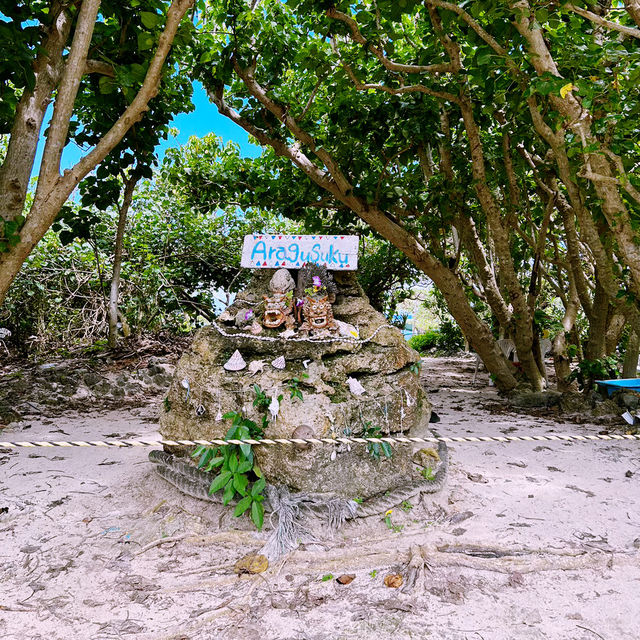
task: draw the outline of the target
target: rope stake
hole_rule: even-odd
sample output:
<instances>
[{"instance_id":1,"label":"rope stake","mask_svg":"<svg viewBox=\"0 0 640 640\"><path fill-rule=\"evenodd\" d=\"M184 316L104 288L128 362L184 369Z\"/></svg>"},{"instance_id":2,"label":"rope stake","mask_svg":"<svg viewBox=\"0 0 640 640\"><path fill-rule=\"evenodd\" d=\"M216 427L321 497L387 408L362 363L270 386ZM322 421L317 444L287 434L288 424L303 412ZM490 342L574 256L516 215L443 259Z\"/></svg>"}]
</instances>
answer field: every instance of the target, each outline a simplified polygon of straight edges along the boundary
<instances>
[{"instance_id":1,"label":"rope stake","mask_svg":"<svg viewBox=\"0 0 640 640\"><path fill-rule=\"evenodd\" d=\"M414 444L464 444L529 442L577 442L610 441L640 441L640 434L581 435L575 434L553 434L548 435L514 436L471 436L429 437L396 436L380 437L297 438L232 439L190 440L148 439L131 439L96 441L0 441L0 449L70 447L87 447L120 448L166 446L200 446L221 447L231 445L275 446L308 445L325 445L387 443L391 445Z\"/></svg>"}]
</instances>

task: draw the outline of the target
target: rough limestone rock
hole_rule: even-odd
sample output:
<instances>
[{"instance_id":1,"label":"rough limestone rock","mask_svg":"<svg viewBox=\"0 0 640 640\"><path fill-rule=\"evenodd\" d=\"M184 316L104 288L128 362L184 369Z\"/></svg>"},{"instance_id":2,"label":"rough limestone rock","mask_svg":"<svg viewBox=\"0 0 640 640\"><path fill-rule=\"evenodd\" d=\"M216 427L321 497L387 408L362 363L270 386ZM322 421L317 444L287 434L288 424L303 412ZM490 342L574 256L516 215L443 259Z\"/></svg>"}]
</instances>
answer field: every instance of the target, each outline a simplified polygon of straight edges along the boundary
<instances>
[{"instance_id":1,"label":"rough limestone rock","mask_svg":"<svg viewBox=\"0 0 640 640\"><path fill-rule=\"evenodd\" d=\"M179 361L161 416L161 436L170 439L203 439L224 437L231 423L221 418L225 413L236 411L260 425L265 412L270 419L265 437L293 437L304 426L304 432L319 437L372 434L371 428L379 427L379 434L428 435L431 407L411 366L419 360L418 354L408 347L401 332L388 324L386 318L372 308L352 273L334 273L338 291L334 309L335 318L359 327L362 342L336 337L324 342L295 335L286 340L278 330L266 330L261 336L254 336L235 327L232 321L238 309L251 307L260 318L262 299L274 271L256 271L247 289L238 295L236 301L221 317L230 321L203 328L196 334L190 350ZM374 459L365 445L300 447L286 446L254 448L256 459L267 480L274 484L286 484L293 490L365 498L417 481L419 477L411 461L412 447L396 446L391 458ZM255 384L271 399L281 397L276 419L264 408L255 407ZM240 371L228 372L222 366L237 348L250 366ZM349 377L357 379L367 392L357 397L351 392L347 383ZM277 369L270 363L280 356L285 356L285 369ZM303 394L302 400L291 393L297 387Z\"/></svg>"}]
</instances>

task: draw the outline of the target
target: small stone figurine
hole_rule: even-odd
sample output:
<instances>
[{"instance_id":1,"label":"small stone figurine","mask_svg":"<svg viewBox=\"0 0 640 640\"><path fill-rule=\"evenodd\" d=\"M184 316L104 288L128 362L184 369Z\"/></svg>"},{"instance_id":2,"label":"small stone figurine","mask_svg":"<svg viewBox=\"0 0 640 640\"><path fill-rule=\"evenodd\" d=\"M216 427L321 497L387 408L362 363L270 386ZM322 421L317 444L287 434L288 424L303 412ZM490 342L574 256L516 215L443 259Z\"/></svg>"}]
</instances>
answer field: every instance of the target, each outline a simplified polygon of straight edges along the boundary
<instances>
[{"instance_id":1,"label":"small stone figurine","mask_svg":"<svg viewBox=\"0 0 640 640\"><path fill-rule=\"evenodd\" d=\"M278 328L284 324L287 329L292 329L295 325L295 318L293 314L293 290L295 286L294 280L288 270L283 268L276 271L273 276L270 282L269 287L271 294L263 296L265 304L265 309L262 320L263 326L270 329Z\"/></svg>"}]
</instances>

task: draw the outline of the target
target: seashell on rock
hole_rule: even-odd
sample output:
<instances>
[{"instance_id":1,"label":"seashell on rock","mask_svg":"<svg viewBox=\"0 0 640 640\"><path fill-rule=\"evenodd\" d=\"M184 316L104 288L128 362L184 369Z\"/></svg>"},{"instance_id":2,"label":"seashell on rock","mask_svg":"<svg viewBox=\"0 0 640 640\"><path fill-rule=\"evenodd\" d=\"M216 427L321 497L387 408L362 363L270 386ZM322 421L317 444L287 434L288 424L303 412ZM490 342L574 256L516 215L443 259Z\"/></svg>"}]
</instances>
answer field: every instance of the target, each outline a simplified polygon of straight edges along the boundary
<instances>
[{"instance_id":1,"label":"seashell on rock","mask_svg":"<svg viewBox=\"0 0 640 640\"><path fill-rule=\"evenodd\" d=\"M248 369L252 376L259 372L262 372L265 364L266 363L262 360L254 360L249 363L249 365Z\"/></svg>"},{"instance_id":2,"label":"seashell on rock","mask_svg":"<svg viewBox=\"0 0 640 640\"><path fill-rule=\"evenodd\" d=\"M240 352L236 350L231 357L223 366L224 369L228 371L238 371L244 369L247 365Z\"/></svg>"},{"instance_id":3,"label":"seashell on rock","mask_svg":"<svg viewBox=\"0 0 640 640\"><path fill-rule=\"evenodd\" d=\"M291 437L294 439L306 439L315 437L315 433L311 427L307 425L300 425L292 432ZM311 445L307 443L303 444L301 443L297 443L293 445L296 449L303 450L309 449Z\"/></svg>"},{"instance_id":4,"label":"seashell on rock","mask_svg":"<svg viewBox=\"0 0 640 640\"><path fill-rule=\"evenodd\" d=\"M263 330L262 326L258 323L254 321L249 329L251 333L255 335L259 335Z\"/></svg>"},{"instance_id":5,"label":"seashell on rock","mask_svg":"<svg viewBox=\"0 0 640 640\"><path fill-rule=\"evenodd\" d=\"M338 320L334 320L334 321L338 328L338 334L343 337L354 339L360 339L359 330L353 325L349 323L342 321Z\"/></svg>"},{"instance_id":6,"label":"seashell on rock","mask_svg":"<svg viewBox=\"0 0 640 640\"><path fill-rule=\"evenodd\" d=\"M228 310L230 309L225 309L219 317L219 321L227 323L232 322L235 320L235 316Z\"/></svg>"},{"instance_id":7,"label":"seashell on rock","mask_svg":"<svg viewBox=\"0 0 640 640\"><path fill-rule=\"evenodd\" d=\"M206 413L206 409L203 404L199 404L196 409L195 412L196 416L201 417L203 417Z\"/></svg>"},{"instance_id":8,"label":"seashell on rock","mask_svg":"<svg viewBox=\"0 0 640 640\"><path fill-rule=\"evenodd\" d=\"M220 408L219 408L217 413L215 417L215 421L218 422L222 421L223 419L223 415Z\"/></svg>"},{"instance_id":9,"label":"seashell on rock","mask_svg":"<svg viewBox=\"0 0 640 640\"><path fill-rule=\"evenodd\" d=\"M286 362L284 356L280 356L271 362L271 363L274 368L282 370L286 367Z\"/></svg>"},{"instance_id":10,"label":"seashell on rock","mask_svg":"<svg viewBox=\"0 0 640 640\"><path fill-rule=\"evenodd\" d=\"M283 332L282 332L280 337L286 339L294 336L297 333L292 329L287 329Z\"/></svg>"},{"instance_id":11,"label":"seashell on rock","mask_svg":"<svg viewBox=\"0 0 640 640\"><path fill-rule=\"evenodd\" d=\"M367 391L358 380L354 378L348 377L346 381L348 385L350 390L354 395L359 396L363 395Z\"/></svg>"}]
</instances>

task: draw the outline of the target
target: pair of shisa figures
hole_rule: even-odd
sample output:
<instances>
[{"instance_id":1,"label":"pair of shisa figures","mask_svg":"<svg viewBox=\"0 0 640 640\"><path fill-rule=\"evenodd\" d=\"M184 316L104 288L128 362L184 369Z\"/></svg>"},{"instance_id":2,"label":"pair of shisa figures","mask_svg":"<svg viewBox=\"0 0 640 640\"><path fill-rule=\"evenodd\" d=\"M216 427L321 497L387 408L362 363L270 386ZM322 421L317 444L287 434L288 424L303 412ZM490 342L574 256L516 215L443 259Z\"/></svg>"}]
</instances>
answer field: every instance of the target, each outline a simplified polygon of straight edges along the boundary
<instances>
[{"instance_id":1,"label":"pair of shisa figures","mask_svg":"<svg viewBox=\"0 0 640 640\"><path fill-rule=\"evenodd\" d=\"M276 271L269 284L270 295L263 295L265 307L262 323L265 328L276 329L284 325L287 330L293 330L297 323L299 333L315 335L338 332L338 326L333 318L332 304L336 298L337 288L330 273L326 267L310 263L299 269L297 286L288 270L283 268Z\"/></svg>"}]
</instances>

